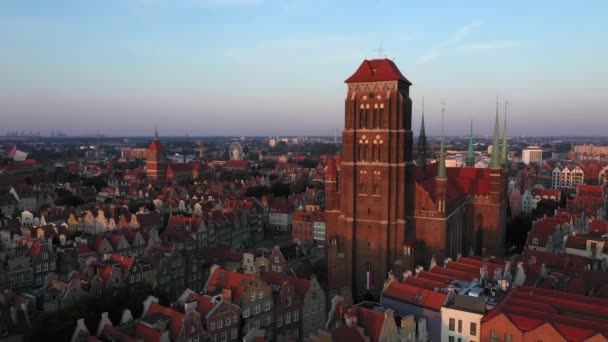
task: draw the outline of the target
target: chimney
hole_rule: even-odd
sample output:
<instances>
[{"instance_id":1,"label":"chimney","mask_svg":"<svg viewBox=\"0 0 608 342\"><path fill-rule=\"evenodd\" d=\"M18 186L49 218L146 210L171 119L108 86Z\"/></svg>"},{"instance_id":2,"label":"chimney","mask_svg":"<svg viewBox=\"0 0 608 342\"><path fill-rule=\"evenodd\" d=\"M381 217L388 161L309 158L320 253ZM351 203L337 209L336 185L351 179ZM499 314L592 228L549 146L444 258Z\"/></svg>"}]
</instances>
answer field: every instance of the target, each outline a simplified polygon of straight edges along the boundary
<instances>
[{"instance_id":1,"label":"chimney","mask_svg":"<svg viewBox=\"0 0 608 342\"><path fill-rule=\"evenodd\" d=\"M347 327L352 328L353 326L353 317L350 311L351 310L347 310L347 312L344 317L344 320Z\"/></svg>"},{"instance_id":2,"label":"chimney","mask_svg":"<svg viewBox=\"0 0 608 342\"><path fill-rule=\"evenodd\" d=\"M195 300L192 301L184 303L184 314L188 315L187 314L196 310L198 305L198 302Z\"/></svg>"},{"instance_id":3,"label":"chimney","mask_svg":"<svg viewBox=\"0 0 608 342\"><path fill-rule=\"evenodd\" d=\"M420 265L418 265L415 269L415 276L417 276L421 273L420 272L424 271L424 267Z\"/></svg>"},{"instance_id":4,"label":"chimney","mask_svg":"<svg viewBox=\"0 0 608 342\"><path fill-rule=\"evenodd\" d=\"M452 261L452 259L448 257L449 258L445 258L444 261L444 267L448 267L447 266L450 261Z\"/></svg>"},{"instance_id":5,"label":"chimney","mask_svg":"<svg viewBox=\"0 0 608 342\"><path fill-rule=\"evenodd\" d=\"M223 288L222 291L222 300L228 303L232 302L231 301L231 289L227 288Z\"/></svg>"},{"instance_id":6,"label":"chimney","mask_svg":"<svg viewBox=\"0 0 608 342\"><path fill-rule=\"evenodd\" d=\"M101 315L101 319L100 319L96 333L96 336L100 336L102 332L106 325L108 325L113 326L113 325L108 316L108 312L103 312Z\"/></svg>"},{"instance_id":7,"label":"chimney","mask_svg":"<svg viewBox=\"0 0 608 342\"><path fill-rule=\"evenodd\" d=\"M513 286L519 286L524 284L526 277L525 271L523 267L523 262L518 262L517 265L517 269L514 280L513 281Z\"/></svg>"},{"instance_id":8,"label":"chimney","mask_svg":"<svg viewBox=\"0 0 608 342\"><path fill-rule=\"evenodd\" d=\"M81 318L77 320L77 323L76 332L84 331L88 335L90 334L88 329L85 324L84 319L85 318Z\"/></svg>"},{"instance_id":9,"label":"chimney","mask_svg":"<svg viewBox=\"0 0 608 342\"><path fill-rule=\"evenodd\" d=\"M433 271L431 270L436 266L437 266L436 258L433 256L430 262L429 269L429 271Z\"/></svg>"},{"instance_id":10,"label":"chimney","mask_svg":"<svg viewBox=\"0 0 608 342\"><path fill-rule=\"evenodd\" d=\"M450 284L447 289L447 294L444 305L450 303L454 302L455 298L456 292L454 285Z\"/></svg>"}]
</instances>

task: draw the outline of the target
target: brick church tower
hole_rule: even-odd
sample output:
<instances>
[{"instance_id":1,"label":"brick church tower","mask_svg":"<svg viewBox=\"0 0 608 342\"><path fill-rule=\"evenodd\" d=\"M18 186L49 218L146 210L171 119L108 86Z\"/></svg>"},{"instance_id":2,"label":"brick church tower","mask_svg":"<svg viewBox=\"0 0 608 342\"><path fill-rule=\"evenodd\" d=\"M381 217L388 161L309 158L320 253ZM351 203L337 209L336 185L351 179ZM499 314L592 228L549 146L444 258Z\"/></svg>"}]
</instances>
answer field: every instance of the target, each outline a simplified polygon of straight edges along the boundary
<instances>
[{"instance_id":1,"label":"brick church tower","mask_svg":"<svg viewBox=\"0 0 608 342\"><path fill-rule=\"evenodd\" d=\"M163 145L158 141L158 133L155 128L155 134L153 140L149 146L147 151L146 162L146 173L148 181L164 181L166 178L167 163L166 162L166 156Z\"/></svg>"},{"instance_id":2,"label":"brick church tower","mask_svg":"<svg viewBox=\"0 0 608 342\"><path fill-rule=\"evenodd\" d=\"M365 60L353 75L344 82L349 86L345 104L345 128L343 134L343 153L338 174L332 159L329 163L326 175L328 257L329 261L329 286L334 290L351 286L354 298L379 297L388 270L408 262L404 259L407 239L406 222L408 208L412 208L413 177L411 115L410 83L390 59Z\"/></svg>"},{"instance_id":3,"label":"brick church tower","mask_svg":"<svg viewBox=\"0 0 608 342\"><path fill-rule=\"evenodd\" d=\"M418 166L413 163L413 141L411 128L412 102L409 96L410 83L401 73L393 62L387 59L365 60L353 75L346 80L348 91L345 103L345 124L341 162L330 159L325 173L326 193L326 228L329 287L331 292L349 288L355 300L379 298L388 271L393 271L397 276L420 265L426 266L431 259L455 258L467 252L489 256L501 256L504 252L507 177L504 165L508 164L507 148L503 146L502 157L497 147L490 169L478 169L474 167L447 168L445 164L445 148L442 136L439 157L435 163L427 164L425 128L422 122L418 148ZM496 116L494 147L499 145L498 116Z\"/></svg>"}]
</instances>

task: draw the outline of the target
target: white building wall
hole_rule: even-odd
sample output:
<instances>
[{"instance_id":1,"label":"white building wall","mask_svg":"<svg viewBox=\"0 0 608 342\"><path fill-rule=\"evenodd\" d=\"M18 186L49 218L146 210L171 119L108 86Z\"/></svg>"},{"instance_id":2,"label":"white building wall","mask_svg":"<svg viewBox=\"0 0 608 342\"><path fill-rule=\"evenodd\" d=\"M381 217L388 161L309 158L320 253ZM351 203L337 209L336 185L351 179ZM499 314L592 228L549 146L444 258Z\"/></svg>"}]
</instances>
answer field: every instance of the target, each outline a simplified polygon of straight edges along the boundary
<instances>
[{"instance_id":1,"label":"white building wall","mask_svg":"<svg viewBox=\"0 0 608 342\"><path fill-rule=\"evenodd\" d=\"M482 314L459 310L454 308L442 307L441 312L442 322L441 341L450 341L450 337L453 337L454 342L460 341L465 342L478 342L481 340L480 336L481 322ZM450 331L450 318L454 320L454 330ZM471 326L472 322L475 326L475 331L471 332Z\"/></svg>"}]
</instances>

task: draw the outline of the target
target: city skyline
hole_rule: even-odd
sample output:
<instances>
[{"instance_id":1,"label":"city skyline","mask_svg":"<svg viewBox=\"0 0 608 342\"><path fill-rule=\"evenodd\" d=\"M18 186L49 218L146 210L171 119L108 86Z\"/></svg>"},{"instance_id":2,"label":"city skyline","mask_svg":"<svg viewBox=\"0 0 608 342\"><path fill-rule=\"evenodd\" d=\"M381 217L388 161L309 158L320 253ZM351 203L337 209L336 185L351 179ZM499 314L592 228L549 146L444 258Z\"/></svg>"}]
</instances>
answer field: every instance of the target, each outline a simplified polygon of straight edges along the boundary
<instances>
[{"instance_id":1,"label":"city skyline","mask_svg":"<svg viewBox=\"0 0 608 342\"><path fill-rule=\"evenodd\" d=\"M317 2L246 0L125 0L100 3L73 1L41 1L34 4L8 0L0 5L0 34L5 46L0 52L0 73L7 82L0 83L0 99L4 131L40 131L47 136L53 128L74 136L99 132L109 136L151 136L155 123L165 136L206 136L331 135L343 126L344 77L366 58L376 58L382 42L381 56L394 60L413 84L413 131L419 130L421 99L425 95L427 134L440 134L440 102L446 101L446 135L460 136L468 134L470 119L474 120L474 134L480 136L491 130L495 111L495 97L509 101L509 135L605 135L601 126L591 124L605 115L607 107L599 98L608 88L601 82L608 74L601 64L608 54L607 48L599 45L607 5L598 1L584 8L567 2L526 4L526 12L513 2L488 9L482 2L463 5L414 4L407 6L394 2L360 3L354 8L343 2Z\"/></svg>"}]
</instances>

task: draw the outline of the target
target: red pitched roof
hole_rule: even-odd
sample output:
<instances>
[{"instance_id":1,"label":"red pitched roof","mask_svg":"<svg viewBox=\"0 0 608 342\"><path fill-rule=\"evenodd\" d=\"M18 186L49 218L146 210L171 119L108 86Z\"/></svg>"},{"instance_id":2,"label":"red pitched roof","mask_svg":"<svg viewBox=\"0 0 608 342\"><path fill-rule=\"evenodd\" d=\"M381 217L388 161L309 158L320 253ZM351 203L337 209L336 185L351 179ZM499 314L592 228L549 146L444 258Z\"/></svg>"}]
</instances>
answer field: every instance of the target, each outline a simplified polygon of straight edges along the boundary
<instances>
[{"instance_id":1,"label":"red pitched roof","mask_svg":"<svg viewBox=\"0 0 608 342\"><path fill-rule=\"evenodd\" d=\"M336 176L337 174L336 164L333 158L330 158L327 163L327 167L325 173L326 176Z\"/></svg>"},{"instance_id":2,"label":"red pitched roof","mask_svg":"<svg viewBox=\"0 0 608 342\"><path fill-rule=\"evenodd\" d=\"M152 303L147 311L146 315L150 315L156 313L161 313L171 318L170 325L169 323L170 329L170 334L173 339L181 335L182 331L183 324L184 318L184 314L167 307L162 306L156 303Z\"/></svg>"},{"instance_id":3,"label":"red pitched roof","mask_svg":"<svg viewBox=\"0 0 608 342\"><path fill-rule=\"evenodd\" d=\"M162 333L142 323L138 323L136 326L135 333L136 337L140 337L142 338L144 342L160 342L160 340Z\"/></svg>"},{"instance_id":4,"label":"red pitched roof","mask_svg":"<svg viewBox=\"0 0 608 342\"><path fill-rule=\"evenodd\" d=\"M187 302L193 301L197 301L197 306L196 310L204 317L216 306L211 300L212 298L208 296L204 296L194 293L192 293L188 298Z\"/></svg>"},{"instance_id":5,"label":"red pitched roof","mask_svg":"<svg viewBox=\"0 0 608 342\"><path fill-rule=\"evenodd\" d=\"M157 140L153 140L150 145L149 144L148 150L153 150L160 151L164 150L164 149L161 143Z\"/></svg>"},{"instance_id":6,"label":"red pitched roof","mask_svg":"<svg viewBox=\"0 0 608 342\"><path fill-rule=\"evenodd\" d=\"M333 341L339 341L360 342L365 342L365 339L361 335L356 328L343 325L331 331Z\"/></svg>"},{"instance_id":7,"label":"red pitched roof","mask_svg":"<svg viewBox=\"0 0 608 342\"><path fill-rule=\"evenodd\" d=\"M310 286L310 280L303 278L294 277L281 274L273 272L265 272L260 276L264 281L270 285L277 285L281 286L285 282L291 283L294 287L298 295L304 297Z\"/></svg>"},{"instance_id":8,"label":"red pitched roof","mask_svg":"<svg viewBox=\"0 0 608 342\"><path fill-rule=\"evenodd\" d=\"M407 284L394 281L391 283L383 294L383 296L396 300L415 305L424 307L435 311L439 311L445 302L446 294L425 289Z\"/></svg>"},{"instance_id":9,"label":"red pitched roof","mask_svg":"<svg viewBox=\"0 0 608 342\"><path fill-rule=\"evenodd\" d=\"M131 268L130 267L134 261L134 259L130 257L126 257L118 254L111 254L110 259L111 260L116 261L122 264L125 268L125 270L129 268Z\"/></svg>"},{"instance_id":10,"label":"red pitched roof","mask_svg":"<svg viewBox=\"0 0 608 342\"><path fill-rule=\"evenodd\" d=\"M379 339L383 324L384 324L385 316L383 312L372 310L362 307L358 307L358 322L360 326L364 328L366 335L370 337L372 341L378 341Z\"/></svg>"},{"instance_id":11,"label":"red pitched roof","mask_svg":"<svg viewBox=\"0 0 608 342\"><path fill-rule=\"evenodd\" d=\"M210 287L215 287L216 289L223 288L227 288L231 290L234 303L239 303L243 294L248 286L252 281L252 276L227 270L222 268L218 268L212 275L209 281L207 286L206 291L210 291Z\"/></svg>"},{"instance_id":12,"label":"red pitched roof","mask_svg":"<svg viewBox=\"0 0 608 342\"><path fill-rule=\"evenodd\" d=\"M608 301L596 298L591 298L583 295L569 294L565 296L560 291L547 290L525 286L521 286L513 289L502 302L499 306L483 317L482 322L486 322L501 314L505 315L519 330L526 332L531 331L545 324L549 324L568 341L583 341L599 333L606 335L608 331L608 311L606 307Z\"/></svg>"},{"instance_id":13,"label":"red pitched roof","mask_svg":"<svg viewBox=\"0 0 608 342\"><path fill-rule=\"evenodd\" d=\"M372 82L389 81L401 81L411 85L411 82L404 77L393 61L386 59L380 59L364 60L355 73L344 82L347 83Z\"/></svg>"}]
</instances>

